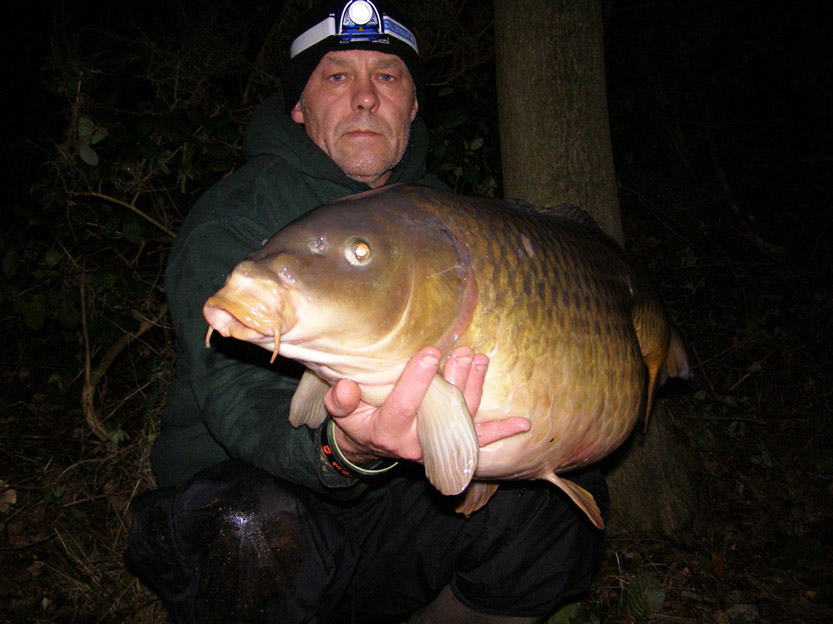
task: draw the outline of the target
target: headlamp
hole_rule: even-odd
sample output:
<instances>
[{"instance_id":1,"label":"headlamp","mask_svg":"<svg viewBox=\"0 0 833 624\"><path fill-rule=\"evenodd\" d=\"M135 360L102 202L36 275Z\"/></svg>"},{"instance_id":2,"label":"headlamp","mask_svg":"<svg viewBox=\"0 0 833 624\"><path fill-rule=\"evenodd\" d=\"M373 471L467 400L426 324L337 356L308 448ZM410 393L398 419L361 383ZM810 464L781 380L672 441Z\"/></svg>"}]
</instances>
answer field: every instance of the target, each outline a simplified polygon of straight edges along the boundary
<instances>
[{"instance_id":1,"label":"headlamp","mask_svg":"<svg viewBox=\"0 0 833 624\"><path fill-rule=\"evenodd\" d=\"M327 38L335 35L342 43L359 42L372 42L387 43L392 36L408 45L418 54L416 38L409 29L386 14L380 13L374 3L369 0L351 0L346 2L339 15L332 13L326 18L299 35L292 43L290 49L290 59Z\"/></svg>"}]
</instances>

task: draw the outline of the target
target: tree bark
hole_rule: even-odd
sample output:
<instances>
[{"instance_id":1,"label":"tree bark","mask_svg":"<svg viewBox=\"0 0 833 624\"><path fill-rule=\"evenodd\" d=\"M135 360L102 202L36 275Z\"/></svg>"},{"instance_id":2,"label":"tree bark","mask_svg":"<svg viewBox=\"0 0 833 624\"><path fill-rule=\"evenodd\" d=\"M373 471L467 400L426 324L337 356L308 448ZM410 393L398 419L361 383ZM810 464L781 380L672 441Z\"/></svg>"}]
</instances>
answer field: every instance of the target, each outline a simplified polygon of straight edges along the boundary
<instances>
[{"instance_id":1,"label":"tree bark","mask_svg":"<svg viewBox=\"0 0 833 624\"><path fill-rule=\"evenodd\" d=\"M587 210L605 230L622 243L623 237L618 205L608 117L604 65L601 1L547 0L495 0L497 86L504 197L521 198L536 205L551 206L562 203L573 203Z\"/></svg>"},{"instance_id":2,"label":"tree bark","mask_svg":"<svg viewBox=\"0 0 833 624\"><path fill-rule=\"evenodd\" d=\"M619 450L601 463L610 489L611 503L609 525L673 535L689 524L697 509L697 474L699 463L692 448L682 439L660 403L654 408L648 432L644 435L639 427Z\"/></svg>"},{"instance_id":3,"label":"tree bark","mask_svg":"<svg viewBox=\"0 0 833 624\"><path fill-rule=\"evenodd\" d=\"M622 243L623 239L610 137L605 88L601 0L495 0L496 70L504 197L521 199L537 205L550 206L567 202L576 204L588 211L604 230ZM662 411L656 409L646 435L638 434L605 463L611 493L612 515L622 525L671 534L688 524L697 505L692 478L693 455Z\"/></svg>"}]
</instances>

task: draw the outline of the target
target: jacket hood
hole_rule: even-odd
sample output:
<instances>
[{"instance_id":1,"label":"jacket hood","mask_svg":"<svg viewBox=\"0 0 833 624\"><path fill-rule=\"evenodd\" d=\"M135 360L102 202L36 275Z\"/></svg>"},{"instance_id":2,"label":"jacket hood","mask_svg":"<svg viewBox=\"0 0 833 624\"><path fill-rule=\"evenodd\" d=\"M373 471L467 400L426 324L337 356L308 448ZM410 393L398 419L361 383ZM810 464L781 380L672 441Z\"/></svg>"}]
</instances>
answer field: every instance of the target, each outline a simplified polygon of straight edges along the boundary
<instances>
[{"instance_id":1,"label":"jacket hood","mask_svg":"<svg viewBox=\"0 0 833 624\"><path fill-rule=\"evenodd\" d=\"M277 157L304 175L333 181L352 186L358 183L346 175L331 158L308 137L302 124L295 123L285 111L282 94L276 93L268 98L253 115L244 137L243 153L248 161L261 156ZM409 142L401 161L394 169L388 184L399 182L413 182L425 176L425 165L428 148L428 130L422 118L418 115L412 124Z\"/></svg>"}]
</instances>

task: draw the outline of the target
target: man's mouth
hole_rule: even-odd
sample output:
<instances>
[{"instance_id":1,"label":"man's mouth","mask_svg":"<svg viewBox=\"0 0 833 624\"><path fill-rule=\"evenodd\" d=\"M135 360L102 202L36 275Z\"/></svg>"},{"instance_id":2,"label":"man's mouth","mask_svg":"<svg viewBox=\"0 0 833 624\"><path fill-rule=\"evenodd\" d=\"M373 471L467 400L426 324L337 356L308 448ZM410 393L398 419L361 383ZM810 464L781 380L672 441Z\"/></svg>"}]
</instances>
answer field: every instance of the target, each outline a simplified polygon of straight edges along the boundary
<instances>
[{"instance_id":1,"label":"man's mouth","mask_svg":"<svg viewBox=\"0 0 833 624\"><path fill-rule=\"evenodd\" d=\"M370 130L362 130L359 129L346 132L344 135L353 138L374 138L380 136L380 133Z\"/></svg>"}]
</instances>

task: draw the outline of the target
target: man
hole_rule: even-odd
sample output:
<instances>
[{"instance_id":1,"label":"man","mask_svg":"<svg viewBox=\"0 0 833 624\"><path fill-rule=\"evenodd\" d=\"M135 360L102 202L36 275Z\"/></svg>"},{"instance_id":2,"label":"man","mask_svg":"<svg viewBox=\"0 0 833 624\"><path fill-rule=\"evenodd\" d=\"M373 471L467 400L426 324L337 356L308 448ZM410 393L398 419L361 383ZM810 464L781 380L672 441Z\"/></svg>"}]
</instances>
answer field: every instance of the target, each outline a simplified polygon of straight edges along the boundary
<instances>
[{"instance_id":1,"label":"man","mask_svg":"<svg viewBox=\"0 0 833 624\"><path fill-rule=\"evenodd\" d=\"M363 404L356 385L345 379L329 391L324 402L332 418L320 430L294 429L287 423L289 402L297 382L287 361L268 366L262 350L237 341L214 338L206 349L202 306L237 262L292 219L325 202L390 183L441 185L424 171L428 134L417 112L423 103L423 76L415 37L389 2L337 1L322 2L301 18L283 83L284 104L279 97L270 98L253 117L244 143L247 165L206 192L184 222L171 253L165 282L177 339L177 376L171 387L161 432L150 456L160 489L136 498L127 561L129 568L160 594L175 622L536 622L585 589L600 558L601 536L558 491L544 484L513 484L500 488L491 501L468 519L453 512L453 503L435 492L420 472L421 451L414 427L418 404L438 369L462 391L472 413L476 412L488 360L462 347L442 363L438 349L428 345L411 359L387 401L380 407ZM512 418L478 428L481 446L529 429L525 418ZM597 472L575 477L604 504L607 492Z\"/></svg>"}]
</instances>

